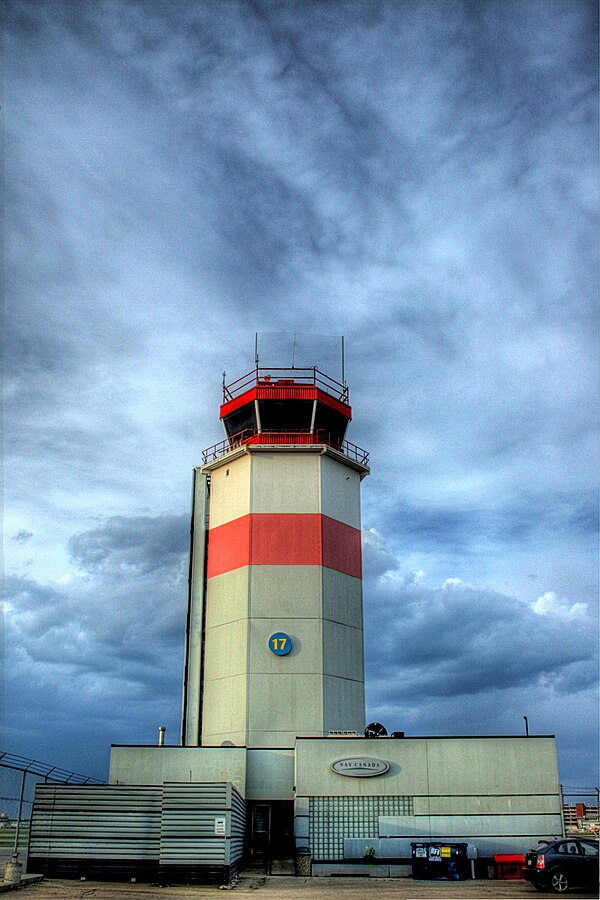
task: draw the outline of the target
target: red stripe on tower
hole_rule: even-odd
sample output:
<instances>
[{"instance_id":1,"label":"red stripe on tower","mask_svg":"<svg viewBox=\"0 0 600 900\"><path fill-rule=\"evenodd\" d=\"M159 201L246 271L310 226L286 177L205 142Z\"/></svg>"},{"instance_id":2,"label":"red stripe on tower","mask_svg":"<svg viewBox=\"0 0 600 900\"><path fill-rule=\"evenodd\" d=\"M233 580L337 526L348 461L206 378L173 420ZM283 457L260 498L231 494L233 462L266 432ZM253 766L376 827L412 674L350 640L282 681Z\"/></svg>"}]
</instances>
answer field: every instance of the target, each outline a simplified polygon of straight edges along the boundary
<instances>
[{"instance_id":1,"label":"red stripe on tower","mask_svg":"<svg viewBox=\"0 0 600 900\"><path fill-rule=\"evenodd\" d=\"M322 534L323 566L358 578L362 577L361 531L337 520L324 515L321 516L322 524Z\"/></svg>"},{"instance_id":2,"label":"red stripe on tower","mask_svg":"<svg viewBox=\"0 0 600 900\"><path fill-rule=\"evenodd\" d=\"M253 513L233 520L209 530L208 543L207 577L211 578L248 565L320 565L358 578L362 577L360 530L318 513Z\"/></svg>"},{"instance_id":3,"label":"red stripe on tower","mask_svg":"<svg viewBox=\"0 0 600 900\"><path fill-rule=\"evenodd\" d=\"M251 526L250 554L247 562L242 562L242 565L322 565L322 546L320 522L321 515L309 513L255 513L250 515Z\"/></svg>"}]
</instances>

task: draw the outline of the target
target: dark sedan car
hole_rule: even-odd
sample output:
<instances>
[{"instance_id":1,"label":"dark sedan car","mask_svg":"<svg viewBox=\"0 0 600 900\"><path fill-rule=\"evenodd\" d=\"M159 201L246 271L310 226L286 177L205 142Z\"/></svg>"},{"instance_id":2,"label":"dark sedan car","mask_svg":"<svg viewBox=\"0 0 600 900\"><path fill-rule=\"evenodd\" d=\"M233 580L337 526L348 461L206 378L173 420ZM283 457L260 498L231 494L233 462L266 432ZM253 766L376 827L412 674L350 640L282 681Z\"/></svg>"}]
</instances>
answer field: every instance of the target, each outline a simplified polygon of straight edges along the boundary
<instances>
[{"instance_id":1,"label":"dark sedan car","mask_svg":"<svg viewBox=\"0 0 600 900\"><path fill-rule=\"evenodd\" d=\"M551 890L556 893L564 893L572 887L598 889L599 881L599 848L598 841L585 838L568 838L542 844L526 853L523 877L541 891Z\"/></svg>"}]
</instances>

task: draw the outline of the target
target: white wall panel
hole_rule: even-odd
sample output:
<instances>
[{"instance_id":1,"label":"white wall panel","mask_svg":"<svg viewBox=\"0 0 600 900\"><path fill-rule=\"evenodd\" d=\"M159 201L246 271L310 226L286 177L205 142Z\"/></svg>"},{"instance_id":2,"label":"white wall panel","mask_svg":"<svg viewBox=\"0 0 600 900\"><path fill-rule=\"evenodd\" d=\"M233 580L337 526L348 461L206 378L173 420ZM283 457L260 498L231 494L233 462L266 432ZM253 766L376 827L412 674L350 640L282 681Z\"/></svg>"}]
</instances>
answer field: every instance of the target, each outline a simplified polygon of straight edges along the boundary
<instances>
[{"instance_id":1,"label":"white wall panel","mask_svg":"<svg viewBox=\"0 0 600 900\"><path fill-rule=\"evenodd\" d=\"M434 794L469 794L494 793L503 794L528 793L558 793L558 787L555 742L546 738L524 737L473 739L458 738L435 742L431 740L428 747L429 767L429 791ZM532 766L532 759L536 759L536 764Z\"/></svg>"},{"instance_id":2,"label":"white wall panel","mask_svg":"<svg viewBox=\"0 0 600 900\"><path fill-rule=\"evenodd\" d=\"M256 513L316 513L320 512L319 491L319 469L320 455L314 452L290 451L271 452L260 450L251 453L252 465L251 512Z\"/></svg>"},{"instance_id":3,"label":"white wall panel","mask_svg":"<svg viewBox=\"0 0 600 900\"><path fill-rule=\"evenodd\" d=\"M323 670L325 675L357 681L364 682L363 653L363 633L362 628L355 628L325 619L323 623Z\"/></svg>"},{"instance_id":4,"label":"white wall panel","mask_svg":"<svg viewBox=\"0 0 600 900\"><path fill-rule=\"evenodd\" d=\"M111 784L129 785L161 785L166 781L194 782L231 781L243 797L246 780L246 750L240 747L230 748L208 747L146 746L117 746L111 747L110 770L109 780Z\"/></svg>"},{"instance_id":5,"label":"white wall panel","mask_svg":"<svg viewBox=\"0 0 600 900\"><path fill-rule=\"evenodd\" d=\"M455 796L417 796L414 800L414 809L416 815L486 814L493 814L548 813L560 814L561 810L560 796L556 794L544 795L527 795Z\"/></svg>"},{"instance_id":6,"label":"white wall panel","mask_svg":"<svg viewBox=\"0 0 600 900\"><path fill-rule=\"evenodd\" d=\"M248 623L245 618L214 627L208 627L206 632L204 684L216 679L221 680L230 676L244 675L247 670L247 659Z\"/></svg>"},{"instance_id":7,"label":"white wall panel","mask_svg":"<svg viewBox=\"0 0 600 900\"><path fill-rule=\"evenodd\" d=\"M363 628L362 599L362 583L361 579L327 568L322 568L323 586L323 617L333 621L359 628Z\"/></svg>"},{"instance_id":8,"label":"white wall panel","mask_svg":"<svg viewBox=\"0 0 600 900\"><path fill-rule=\"evenodd\" d=\"M359 473L342 462L325 455L321 458L321 513L360 530L360 477Z\"/></svg>"},{"instance_id":9,"label":"white wall panel","mask_svg":"<svg viewBox=\"0 0 600 900\"><path fill-rule=\"evenodd\" d=\"M213 469L211 473L210 500L210 528L215 528L232 520L248 514L250 510L250 455L242 455L227 463Z\"/></svg>"},{"instance_id":10,"label":"white wall panel","mask_svg":"<svg viewBox=\"0 0 600 900\"><path fill-rule=\"evenodd\" d=\"M245 566L209 579L207 588L206 623L208 628L244 619L248 614L248 587L250 575L250 567Z\"/></svg>"},{"instance_id":11,"label":"white wall panel","mask_svg":"<svg viewBox=\"0 0 600 900\"><path fill-rule=\"evenodd\" d=\"M247 799L275 799L288 800L293 799L294 771L294 749L249 749L247 753L247 768L248 776Z\"/></svg>"},{"instance_id":12,"label":"white wall panel","mask_svg":"<svg viewBox=\"0 0 600 900\"><path fill-rule=\"evenodd\" d=\"M219 744L224 740L230 740L237 744L245 744L245 732L243 728L246 718L246 675L241 675L205 681L203 727L203 743L210 745Z\"/></svg>"},{"instance_id":13,"label":"white wall panel","mask_svg":"<svg viewBox=\"0 0 600 900\"><path fill-rule=\"evenodd\" d=\"M379 832L381 837L394 837L413 836L417 839L431 836L465 840L478 837L532 835L544 836L554 833L561 816L550 814L501 815L433 816L379 817Z\"/></svg>"},{"instance_id":14,"label":"white wall panel","mask_svg":"<svg viewBox=\"0 0 600 900\"><path fill-rule=\"evenodd\" d=\"M319 566L296 566L281 565L277 566L250 566L251 601L251 615L255 618L267 617L312 618L320 618L322 606L322 592L321 573L325 571Z\"/></svg>"},{"instance_id":15,"label":"white wall panel","mask_svg":"<svg viewBox=\"0 0 600 900\"><path fill-rule=\"evenodd\" d=\"M272 676L264 674L252 675L251 688L253 711L251 721L253 731L270 732L288 732L296 734L313 733L316 723L322 720L322 680L320 676L307 674L300 678L285 674L280 674L274 687Z\"/></svg>"},{"instance_id":16,"label":"white wall panel","mask_svg":"<svg viewBox=\"0 0 600 900\"><path fill-rule=\"evenodd\" d=\"M324 725L326 735L329 731L354 730L361 736L365 726L365 711L364 684L362 680L353 680L328 676L324 676L323 682Z\"/></svg>"}]
</instances>

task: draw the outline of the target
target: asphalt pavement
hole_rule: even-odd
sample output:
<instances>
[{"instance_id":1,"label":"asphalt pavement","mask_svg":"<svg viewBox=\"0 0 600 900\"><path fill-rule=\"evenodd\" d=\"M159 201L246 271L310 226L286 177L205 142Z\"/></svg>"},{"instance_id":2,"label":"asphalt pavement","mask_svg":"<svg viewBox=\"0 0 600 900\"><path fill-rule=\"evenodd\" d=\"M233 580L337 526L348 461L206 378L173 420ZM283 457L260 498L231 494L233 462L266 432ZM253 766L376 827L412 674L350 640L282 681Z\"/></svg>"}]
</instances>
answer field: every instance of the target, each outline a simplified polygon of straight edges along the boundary
<instances>
[{"instance_id":1,"label":"asphalt pavement","mask_svg":"<svg viewBox=\"0 0 600 900\"><path fill-rule=\"evenodd\" d=\"M140 884L81 881L47 880L23 887L22 900L149 900L160 897L164 900L207 900L229 894L254 894L257 900L351 900L493 900L556 897L552 894L540 893L524 880L476 880L451 882L435 881L414 881L410 878L367 878L345 877L304 878L289 876L265 876L251 873L242 875L234 885L226 888L214 886L164 886ZM598 898L598 893L569 892L568 900L583 898Z\"/></svg>"}]
</instances>

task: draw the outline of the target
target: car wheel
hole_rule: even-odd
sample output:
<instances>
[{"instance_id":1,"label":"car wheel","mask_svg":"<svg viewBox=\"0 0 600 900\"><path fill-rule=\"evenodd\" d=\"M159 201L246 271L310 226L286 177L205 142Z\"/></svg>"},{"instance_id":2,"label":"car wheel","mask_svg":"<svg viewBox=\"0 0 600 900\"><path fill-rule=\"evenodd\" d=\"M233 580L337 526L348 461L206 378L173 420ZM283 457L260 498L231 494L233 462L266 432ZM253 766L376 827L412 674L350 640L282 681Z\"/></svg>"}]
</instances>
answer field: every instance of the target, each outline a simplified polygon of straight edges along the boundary
<instances>
[{"instance_id":1,"label":"car wheel","mask_svg":"<svg viewBox=\"0 0 600 900\"><path fill-rule=\"evenodd\" d=\"M567 877L564 872L558 870L553 872L550 879L550 888L555 893L565 893L569 887L569 882Z\"/></svg>"}]
</instances>

